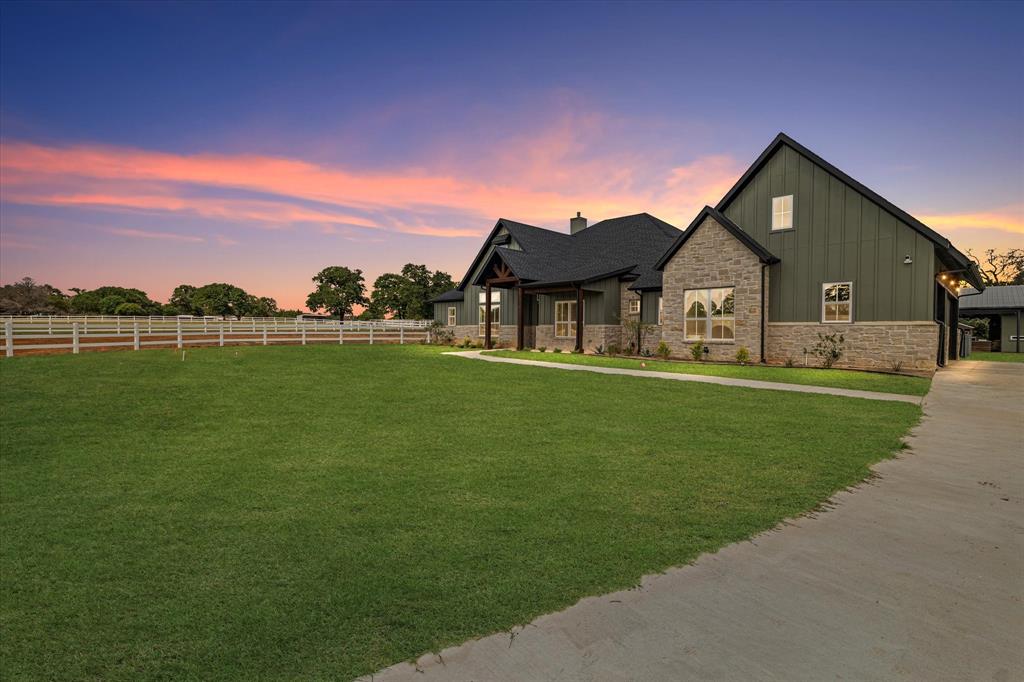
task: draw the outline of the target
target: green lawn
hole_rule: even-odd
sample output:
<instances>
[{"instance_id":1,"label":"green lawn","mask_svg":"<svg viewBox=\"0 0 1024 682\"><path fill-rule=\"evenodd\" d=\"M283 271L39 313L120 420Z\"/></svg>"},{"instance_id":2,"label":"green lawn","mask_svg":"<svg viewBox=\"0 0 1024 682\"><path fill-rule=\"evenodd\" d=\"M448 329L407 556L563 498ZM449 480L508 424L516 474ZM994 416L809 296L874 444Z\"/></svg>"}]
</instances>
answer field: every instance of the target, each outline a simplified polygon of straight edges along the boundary
<instances>
[{"instance_id":1,"label":"green lawn","mask_svg":"<svg viewBox=\"0 0 1024 682\"><path fill-rule=\"evenodd\" d=\"M1024 353L1006 352L973 352L963 360L1002 362L1009 362L1020 363L1024 362Z\"/></svg>"},{"instance_id":2,"label":"green lawn","mask_svg":"<svg viewBox=\"0 0 1024 682\"><path fill-rule=\"evenodd\" d=\"M547 352L543 353L528 351L489 351L498 356L543 361L671 372L830 387L922 396L928 392L930 379L922 377L836 369L766 366L757 364L744 366L739 365L695 362L668 362L646 358L642 359ZM641 361L647 366L641 368Z\"/></svg>"},{"instance_id":3,"label":"green lawn","mask_svg":"<svg viewBox=\"0 0 1024 682\"><path fill-rule=\"evenodd\" d=\"M209 348L181 354L156 350L0 360L0 658L6 679L344 679L565 608L585 596L635 585L642 575L684 563L815 507L834 492L866 477L869 465L892 454L921 413L917 405L779 392L766 399L763 391L580 373L540 372L526 367L460 360L421 345Z\"/></svg>"}]
</instances>

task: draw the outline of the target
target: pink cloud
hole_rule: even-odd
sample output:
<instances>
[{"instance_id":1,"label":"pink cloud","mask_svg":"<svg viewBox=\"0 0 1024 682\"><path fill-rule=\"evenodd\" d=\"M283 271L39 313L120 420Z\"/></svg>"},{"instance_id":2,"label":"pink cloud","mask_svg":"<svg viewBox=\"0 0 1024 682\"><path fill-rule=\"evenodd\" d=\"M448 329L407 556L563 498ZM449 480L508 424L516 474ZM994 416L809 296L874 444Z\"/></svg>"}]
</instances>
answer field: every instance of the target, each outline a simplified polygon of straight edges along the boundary
<instances>
[{"instance_id":1,"label":"pink cloud","mask_svg":"<svg viewBox=\"0 0 1024 682\"><path fill-rule=\"evenodd\" d=\"M204 238L197 236L172 233L140 230L136 229L120 228L108 228L104 231L114 235L135 238L139 238L192 243L201 243L206 242Z\"/></svg>"}]
</instances>

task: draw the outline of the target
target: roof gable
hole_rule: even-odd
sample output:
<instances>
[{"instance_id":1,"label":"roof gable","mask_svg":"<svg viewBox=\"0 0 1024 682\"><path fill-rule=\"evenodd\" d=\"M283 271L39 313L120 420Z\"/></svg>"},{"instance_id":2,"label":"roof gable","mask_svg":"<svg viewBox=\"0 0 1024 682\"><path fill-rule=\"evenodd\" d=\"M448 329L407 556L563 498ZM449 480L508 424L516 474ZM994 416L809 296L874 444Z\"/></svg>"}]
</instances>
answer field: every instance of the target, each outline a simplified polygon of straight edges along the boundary
<instances>
[{"instance_id":1,"label":"roof gable","mask_svg":"<svg viewBox=\"0 0 1024 682\"><path fill-rule=\"evenodd\" d=\"M731 220L715 209L709 206L705 206L687 228L674 242L653 267L657 270L662 270L675 254L692 236L704 223L706 218L711 218L720 225L741 243L757 256L762 263L771 264L779 262L778 258L773 255L763 246Z\"/></svg>"},{"instance_id":2,"label":"roof gable","mask_svg":"<svg viewBox=\"0 0 1024 682\"><path fill-rule=\"evenodd\" d=\"M962 269L968 281L978 287L984 288L976 264L968 257L953 246L950 241L908 213L819 156L784 133L780 132L720 201L714 207L722 213L736 197L756 176L782 146L787 146L851 187L908 226L934 243L952 266Z\"/></svg>"}]
</instances>

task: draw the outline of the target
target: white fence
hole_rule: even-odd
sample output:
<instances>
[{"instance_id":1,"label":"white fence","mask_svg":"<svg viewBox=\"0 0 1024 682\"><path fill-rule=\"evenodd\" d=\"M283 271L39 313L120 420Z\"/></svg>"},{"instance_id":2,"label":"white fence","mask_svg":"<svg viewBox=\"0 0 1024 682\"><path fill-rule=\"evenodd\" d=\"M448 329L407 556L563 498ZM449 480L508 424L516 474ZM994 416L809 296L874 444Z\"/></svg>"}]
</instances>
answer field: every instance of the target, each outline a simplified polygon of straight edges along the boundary
<instances>
[{"instance_id":1,"label":"white fence","mask_svg":"<svg viewBox=\"0 0 1024 682\"><path fill-rule=\"evenodd\" d=\"M80 352L84 350L107 350L120 348L138 350L148 347L172 347L181 348L208 345L254 345L332 343L430 343L430 320L354 320L341 323L336 320L301 320L297 318L244 318L240 320L225 320L213 318L134 317L96 316L1 317L2 333L0 337L6 358L19 353Z\"/></svg>"}]
</instances>

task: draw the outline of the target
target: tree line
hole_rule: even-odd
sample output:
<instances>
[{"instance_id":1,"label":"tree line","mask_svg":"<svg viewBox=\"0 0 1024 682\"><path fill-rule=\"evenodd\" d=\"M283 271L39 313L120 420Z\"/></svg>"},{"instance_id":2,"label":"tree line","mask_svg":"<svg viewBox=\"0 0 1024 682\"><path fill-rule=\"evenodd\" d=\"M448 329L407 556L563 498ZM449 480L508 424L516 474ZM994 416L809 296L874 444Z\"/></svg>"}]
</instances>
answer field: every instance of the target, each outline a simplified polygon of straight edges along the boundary
<instances>
[{"instance_id":1,"label":"tree line","mask_svg":"<svg viewBox=\"0 0 1024 682\"><path fill-rule=\"evenodd\" d=\"M0 287L0 314L15 315L51 314L58 315L195 316L252 317L294 317L304 312L296 309L280 309L274 298L255 296L232 284L212 283L201 286L182 284L176 287L166 303L155 301L140 289L106 285L95 289L71 288L68 292L27 278ZM360 318L371 319L394 317L408 319L425 319L433 316L429 299L455 286L449 274L440 271L432 272L424 265L408 264L398 273L386 273L375 279L373 294L368 297L362 271L341 266L326 267L313 277L314 288L305 301L310 312L323 311L334 316L350 316L355 306L365 306Z\"/></svg>"}]
</instances>

